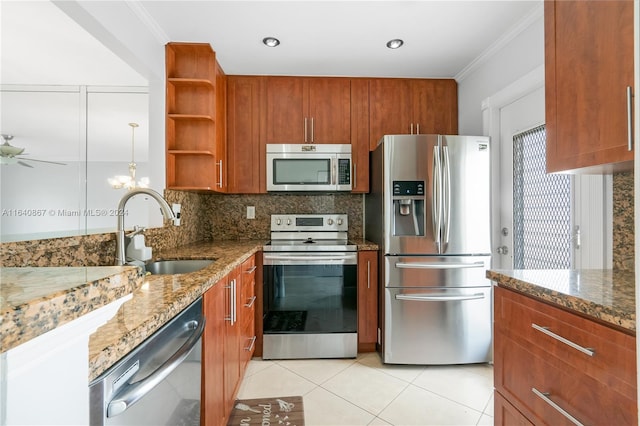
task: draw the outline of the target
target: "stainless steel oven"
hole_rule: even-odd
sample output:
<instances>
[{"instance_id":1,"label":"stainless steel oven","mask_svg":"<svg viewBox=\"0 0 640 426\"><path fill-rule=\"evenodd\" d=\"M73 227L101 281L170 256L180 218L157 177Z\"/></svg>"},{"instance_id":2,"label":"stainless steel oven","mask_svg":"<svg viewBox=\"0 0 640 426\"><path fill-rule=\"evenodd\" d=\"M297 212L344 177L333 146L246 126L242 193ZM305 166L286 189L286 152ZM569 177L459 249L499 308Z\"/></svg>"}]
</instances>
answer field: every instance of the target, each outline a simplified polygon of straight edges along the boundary
<instances>
[{"instance_id":1,"label":"stainless steel oven","mask_svg":"<svg viewBox=\"0 0 640 426\"><path fill-rule=\"evenodd\" d=\"M335 215L272 215L271 242L264 247L263 332L263 359L326 358L355 357L357 353L357 256L356 247L347 242L347 216Z\"/></svg>"}]
</instances>

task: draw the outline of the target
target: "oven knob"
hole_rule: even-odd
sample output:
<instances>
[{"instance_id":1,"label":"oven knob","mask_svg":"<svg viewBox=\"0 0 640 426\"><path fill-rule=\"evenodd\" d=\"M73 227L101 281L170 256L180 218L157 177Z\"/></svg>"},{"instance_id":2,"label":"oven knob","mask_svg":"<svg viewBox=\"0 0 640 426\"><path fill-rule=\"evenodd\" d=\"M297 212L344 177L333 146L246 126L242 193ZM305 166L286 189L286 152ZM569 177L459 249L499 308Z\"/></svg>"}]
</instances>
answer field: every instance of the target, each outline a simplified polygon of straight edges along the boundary
<instances>
[{"instance_id":1,"label":"oven knob","mask_svg":"<svg viewBox=\"0 0 640 426\"><path fill-rule=\"evenodd\" d=\"M291 225L291 219L287 219L287 225Z\"/></svg>"},{"instance_id":2,"label":"oven knob","mask_svg":"<svg viewBox=\"0 0 640 426\"><path fill-rule=\"evenodd\" d=\"M334 222L333 219L329 218L327 221L328 225L333 225Z\"/></svg>"},{"instance_id":3,"label":"oven knob","mask_svg":"<svg viewBox=\"0 0 640 426\"><path fill-rule=\"evenodd\" d=\"M282 222L281 219L277 219L276 221L276 225L279 225L277 226L281 225Z\"/></svg>"},{"instance_id":4,"label":"oven knob","mask_svg":"<svg viewBox=\"0 0 640 426\"><path fill-rule=\"evenodd\" d=\"M340 227L343 223L343 220L341 219L337 219L337 223Z\"/></svg>"}]
</instances>

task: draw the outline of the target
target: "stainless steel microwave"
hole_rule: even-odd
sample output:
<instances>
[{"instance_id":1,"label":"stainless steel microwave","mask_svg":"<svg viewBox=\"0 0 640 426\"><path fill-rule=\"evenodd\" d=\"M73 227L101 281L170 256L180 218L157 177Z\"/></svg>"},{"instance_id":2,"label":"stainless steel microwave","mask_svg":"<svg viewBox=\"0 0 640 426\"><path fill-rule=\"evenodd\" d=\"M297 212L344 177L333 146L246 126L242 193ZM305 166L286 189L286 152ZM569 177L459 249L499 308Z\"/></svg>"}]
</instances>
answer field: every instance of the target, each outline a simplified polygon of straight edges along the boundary
<instances>
[{"instance_id":1,"label":"stainless steel microwave","mask_svg":"<svg viewBox=\"0 0 640 426\"><path fill-rule=\"evenodd\" d=\"M266 151L267 191L352 191L352 168L351 145L347 144L315 144L311 145L299 144L267 144Z\"/></svg>"}]
</instances>

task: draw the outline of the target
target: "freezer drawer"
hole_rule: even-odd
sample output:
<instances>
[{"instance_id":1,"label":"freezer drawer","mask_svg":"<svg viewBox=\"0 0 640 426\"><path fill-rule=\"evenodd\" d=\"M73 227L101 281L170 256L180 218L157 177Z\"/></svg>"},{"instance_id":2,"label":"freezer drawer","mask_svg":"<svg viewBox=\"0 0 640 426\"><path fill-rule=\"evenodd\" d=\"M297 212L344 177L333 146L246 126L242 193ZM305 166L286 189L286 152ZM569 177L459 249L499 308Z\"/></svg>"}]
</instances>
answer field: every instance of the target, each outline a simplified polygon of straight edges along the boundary
<instances>
[{"instance_id":1,"label":"freezer drawer","mask_svg":"<svg viewBox=\"0 0 640 426\"><path fill-rule=\"evenodd\" d=\"M394 364L460 364L489 362L491 358L492 336L492 287L479 287L475 288L385 288L385 315L383 349L383 362Z\"/></svg>"},{"instance_id":2,"label":"freezer drawer","mask_svg":"<svg viewBox=\"0 0 640 426\"><path fill-rule=\"evenodd\" d=\"M491 282L486 277L486 271L490 265L491 256L386 256L384 264L385 287L478 287L491 286Z\"/></svg>"}]
</instances>

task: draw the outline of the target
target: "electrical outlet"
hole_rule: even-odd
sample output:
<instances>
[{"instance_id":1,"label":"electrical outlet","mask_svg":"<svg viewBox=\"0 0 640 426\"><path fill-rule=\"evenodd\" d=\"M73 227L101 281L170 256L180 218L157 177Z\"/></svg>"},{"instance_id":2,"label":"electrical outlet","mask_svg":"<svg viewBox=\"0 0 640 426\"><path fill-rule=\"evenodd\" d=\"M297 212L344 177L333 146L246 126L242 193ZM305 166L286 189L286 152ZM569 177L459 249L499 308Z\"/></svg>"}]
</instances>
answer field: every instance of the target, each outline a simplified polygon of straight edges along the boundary
<instances>
[{"instance_id":1,"label":"electrical outlet","mask_svg":"<svg viewBox=\"0 0 640 426\"><path fill-rule=\"evenodd\" d=\"M249 219L255 219L255 206L247 206L246 218Z\"/></svg>"}]
</instances>

